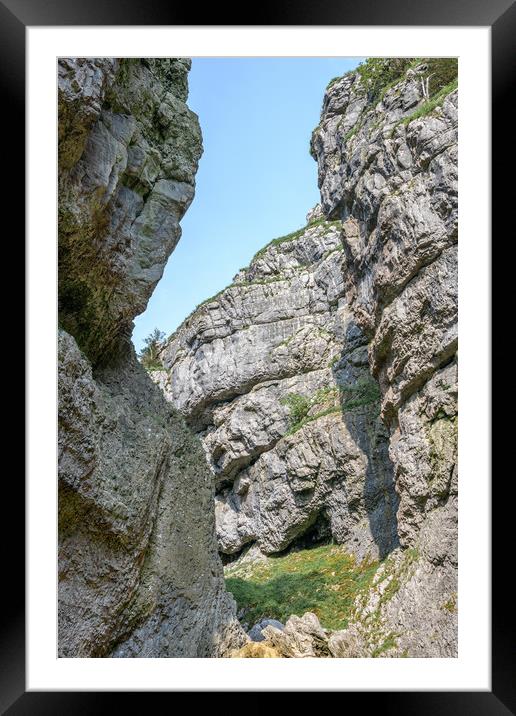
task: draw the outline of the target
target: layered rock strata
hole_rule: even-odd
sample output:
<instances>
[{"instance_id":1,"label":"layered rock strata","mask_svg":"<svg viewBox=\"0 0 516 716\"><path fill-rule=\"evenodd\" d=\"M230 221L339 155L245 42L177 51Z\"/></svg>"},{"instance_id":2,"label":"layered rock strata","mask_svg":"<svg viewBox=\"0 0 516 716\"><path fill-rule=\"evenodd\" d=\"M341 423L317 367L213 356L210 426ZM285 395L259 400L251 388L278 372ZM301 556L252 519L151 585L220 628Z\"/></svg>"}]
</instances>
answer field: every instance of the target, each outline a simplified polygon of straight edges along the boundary
<instances>
[{"instance_id":1,"label":"layered rock strata","mask_svg":"<svg viewBox=\"0 0 516 716\"><path fill-rule=\"evenodd\" d=\"M216 519L219 550L228 555L238 554L245 546L256 545L264 554L279 553L301 537L316 539L331 536L361 557L367 553L384 556L397 544L396 519L397 501L387 449L387 435L379 417L379 389L369 373L366 340L355 322L343 294L341 223L323 220L316 213L309 215L307 227L270 243L235 278L232 285L199 307L169 340L161 355L167 376L158 375L167 396L201 436L217 485Z\"/></svg>"},{"instance_id":2,"label":"layered rock strata","mask_svg":"<svg viewBox=\"0 0 516 716\"><path fill-rule=\"evenodd\" d=\"M69 58L59 60L59 628L59 655L66 657L182 657L219 656L246 641L236 618L234 600L226 593L215 539L212 480L199 442L149 378L137 360L130 342L133 318L143 310L180 235L179 222L194 196L195 175L202 148L198 119L186 106L188 59L91 59Z\"/></svg>"},{"instance_id":3,"label":"layered rock strata","mask_svg":"<svg viewBox=\"0 0 516 716\"><path fill-rule=\"evenodd\" d=\"M346 643L356 656L456 656L457 642L457 89L453 82L435 87L436 78L449 76L451 61L431 62L406 62L395 80L372 88L366 72L355 71L333 81L325 92L321 120L311 139L311 152L318 164L321 205L308 218L304 229L270 243L235 278L231 286L196 309L169 340L161 355L165 370L156 376L167 397L200 435L217 485L216 516L219 550L232 556L249 545L271 555L295 543L330 537L361 557L367 554L384 559L371 592L357 602L349 631L338 636L334 652L344 657Z\"/></svg>"},{"instance_id":4,"label":"layered rock strata","mask_svg":"<svg viewBox=\"0 0 516 716\"><path fill-rule=\"evenodd\" d=\"M381 416L390 433L389 450L399 502L397 526L403 553L399 558L400 586L386 599L376 589L361 614L378 614L394 636L397 651L414 656L456 656L457 640L457 216L457 82L447 85L428 100L428 79L440 71L439 63L414 62L393 86L385 88L382 98L371 101L361 72L350 73L332 84L325 94L320 123L312 136L311 151L318 164L322 208L327 219L343 221L344 293L358 325L367 338L370 370L382 390ZM406 568L407 554L412 555L410 569Z\"/></svg>"}]
</instances>

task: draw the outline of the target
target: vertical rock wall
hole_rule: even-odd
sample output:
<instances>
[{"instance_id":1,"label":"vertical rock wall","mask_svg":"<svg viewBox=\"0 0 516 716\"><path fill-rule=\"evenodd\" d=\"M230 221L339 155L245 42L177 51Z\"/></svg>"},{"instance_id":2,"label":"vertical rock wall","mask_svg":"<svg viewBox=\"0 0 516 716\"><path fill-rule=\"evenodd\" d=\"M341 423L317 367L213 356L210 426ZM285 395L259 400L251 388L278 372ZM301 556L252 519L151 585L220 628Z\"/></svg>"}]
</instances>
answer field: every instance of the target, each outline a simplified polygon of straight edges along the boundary
<instances>
[{"instance_id":1,"label":"vertical rock wall","mask_svg":"<svg viewBox=\"0 0 516 716\"><path fill-rule=\"evenodd\" d=\"M457 647L457 101L456 64L451 60L387 60L370 64L333 81L326 90L320 122L311 139L311 152L317 162L322 205L307 217L307 226L266 246L223 292L198 307L169 340L161 355L166 370L155 376L167 397L201 436L217 484L216 515L219 550L234 555L251 543L269 555L302 540L330 537L361 557L369 553L383 560L370 593L356 606L352 630L353 656L455 656Z\"/></svg>"},{"instance_id":2,"label":"vertical rock wall","mask_svg":"<svg viewBox=\"0 0 516 716\"><path fill-rule=\"evenodd\" d=\"M455 81L429 92L427 84L454 68L450 61L414 61L398 79L373 99L365 75L355 71L335 81L326 91L320 123L312 135L311 150L318 163L322 206L326 217L343 221L344 274L345 294L358 324L368 338L370 371L378 381L382 392L381 415L390 433L389 450L399 502L397 521L401 546L417 557L403 575L401 588L381 608L393 632L401 634L398 644L414 656L456 656L457 631L457 355L457 114L458 94Z\"/></svg>"},{"instance_id":3,"label":"vertical rock wall","mask_svg":"<svg viewBox=\"0 0 516 716\"><path fill-rule=\"evenodd\" d=\"M216 519L219 548L224 554L235 555L252 544L265 554L278 553L301 539L309 541L332 537L358 556L384 556L398 544L396 525L397 500L387 448L387 434L379 416L379 388L369 372L366 339L354 320L343 293L341 221L327 222L317 209L307 217L307 227L270 242L235 278L233 284L195 310L169 340L161 355L167 376L157 375L167 397L200 434L216 481Z\"/></svg>"},{"instance_id":4,"label":"vertical rock wall","mask_svg":"<svg viewBox=\"0 0 516 716\"><path fill-rule=\"evenodd\" d=\"M180 235L179 221L193 199L195 175L202 148L198 119L186 106L188 59L89 59L71 58L59 60L59 635L59 656L75 657L100 656L182 657L217 656L244 641L231 596L226 593L214 533L213 486L200 444L177 413L166 402L138 362L130 342L133 317L142 312Z\"/></svg>"}]
</instances>

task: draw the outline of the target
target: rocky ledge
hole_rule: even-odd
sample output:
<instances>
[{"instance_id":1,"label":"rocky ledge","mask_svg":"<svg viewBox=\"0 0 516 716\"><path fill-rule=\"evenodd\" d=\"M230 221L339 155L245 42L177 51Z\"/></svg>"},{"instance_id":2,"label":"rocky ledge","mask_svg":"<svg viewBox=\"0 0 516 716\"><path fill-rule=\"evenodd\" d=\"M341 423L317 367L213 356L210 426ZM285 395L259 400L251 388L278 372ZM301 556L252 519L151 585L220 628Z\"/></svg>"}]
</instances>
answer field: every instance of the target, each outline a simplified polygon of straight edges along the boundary
<instances>
[{"instance_id":1,"label":"rocky ledge","mask_svg":"<svg viewBox=\"0 0 516 716\"><path fill-rule=\"evenodd\" d=\"M380 557L377 580L356 603L349 634L367 631L361 655L374 655L379 643L390 656L456 656L457 640L457 66L455 60L368 60L359 69L331 82L326 91L320 121L311 138L311 152L318 164L321 205L307 217L307 226L266 246L223 292L199 306L169 339L161 354L164 370L156 376L166 396L201 438L216 484L216 516L219 550L233 558L249 547L267 555L329 538L359 557ZM355 641L342 637L341 644Z\"/></svg>"},{"instance_id":2,"label":"rocky ledge","mask_svg":"<svg viewBox=\"0 0 516 716\"><path fill-rule=\"evenodd\" d=\"M385 555L397 544L395 517L397 506L391 467L387 452L387 433L379 418L379 389L369 370L366 339L356 323L344 296L341 221L327 222L316 210L308 215L306 228L272 241L235 278L233 284L197 309L168 342L161 355L167 380L161 382L166 395L200 434L216 483L216 520L219 548L225 555L238 555L244 546L256 544L264 554L280 552L300 538L317 540L329 536L362 557L367 553Z\"/></svg>"}]
</instances>

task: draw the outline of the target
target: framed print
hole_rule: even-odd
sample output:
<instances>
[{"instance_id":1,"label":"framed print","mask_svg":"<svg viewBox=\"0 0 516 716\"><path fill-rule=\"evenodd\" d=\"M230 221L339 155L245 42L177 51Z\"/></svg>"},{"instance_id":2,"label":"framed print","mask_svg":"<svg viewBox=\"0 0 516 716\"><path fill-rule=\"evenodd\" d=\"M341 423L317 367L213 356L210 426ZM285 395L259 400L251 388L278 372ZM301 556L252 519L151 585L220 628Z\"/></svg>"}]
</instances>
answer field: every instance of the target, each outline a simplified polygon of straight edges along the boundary
<instances>
[{"instance_id":1,"label":"framed print","mask_svg":"<svg viewBox=\"0 0 516 716\"><path fill-rule=\"evenodd\" d=\"M334 7L327 4L260 11L253 25L204 16L205 25L191 24L189 13L135 3L42 5L12 0L0 3L2 68L8 111L7 162L13 185L26 187L27 280L27 388L26 571L15 582L3 629L2 707L9 713L98 711L98 691L337 691L386 698L398 713L514 713L513 650L505 625L511 609L501 580L509 500L490 485L490 223L505 213L509 186L494 172L491 190L491 157L508 155L506 111L516 15L508 1L467 9L460 3ZM26 560L9 547L6 568L13 576ZM21 481L9 503L23 505ZM26 174L19 156L26 145Z\"/></svg>"}]
</instances>

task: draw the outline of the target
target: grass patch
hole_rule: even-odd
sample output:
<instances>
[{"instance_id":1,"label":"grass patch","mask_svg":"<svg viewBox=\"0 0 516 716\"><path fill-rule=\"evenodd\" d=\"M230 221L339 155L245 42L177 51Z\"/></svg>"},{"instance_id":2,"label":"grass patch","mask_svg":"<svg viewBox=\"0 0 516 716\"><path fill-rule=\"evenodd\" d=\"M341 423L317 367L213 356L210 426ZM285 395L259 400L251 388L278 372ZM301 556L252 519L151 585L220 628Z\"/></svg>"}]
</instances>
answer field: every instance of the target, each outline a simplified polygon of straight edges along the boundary
<instances>
[{"instance_id":1,"label":"grass patch","mask_svg":"<svg viewBox=\"0 0 516 716\"><path fill-rule=\"evenodd\" d=\"M323 627L334 630L346 628L351 615L354 601L357 594L368 591L379 563L368 559L360 563L337 545L325 545L310 549L292 552L285 556L269 558L263 562L247 566L245 573L240 573L238 568L226 568L226 587L233 595L240 609L245 610L245 620L251 625L265 618L274 618L284 623L293 614L301 616L308 611L315 613Z\"/></svg>"},{"instance_id":2,"label":"grass patch","mask_svg":"<svg viewBox=\"0 0 516 716\"><path fill-rule=\"evenodd\" d=\"M377 647L372 651L371 656L374 658L379 657L381 654L397 647L397 640L398 634L391 632L386 637L384 641Z\"/></svg>"},{"instance_id":3,"label":"grass patch","mask_svg":"<svg viewBox=\"0 0 516 716\"><path fill-rule=\"evenodd\" d=\"M379 415L381 394L378 384L370 378L358 379L355 384L346 386L330 386L319 389L313 396L305 396L295 393L289 393L280 400L281 404L289 407L289 420L290 424L287 435L292 435L309 423L329 414L352 410L361 407L375 404ZM333 365L339 360L339 356L334 356L331 365ZM314 408L320 409L314 412Z\"/></svg>"},{"instance_id":4,"label":"grass patch","mask_svg":"<svg viewBox=\"0 0 516 716\"><path fill-rule=\"evenodd\" d=\"M445 97L452 92L458 87L458 80L456 79L440 89L438 93L420 106L410 115L402 119L401 123L405 125L417 119L425 116L434 110L437 106L441 104Z\"/></svg>"},{"instance_id":5,"label":"grass patch","mask_svg":"<svg viewBox=\"0 0 516 716\"><path fill-rule=\"evenodd\" d=\"M458 79L456 78L447 85L441 88L435 95L415 109L414 112L398 121L393 127L391 131L391 138L394 134L394 131L400 124L405 126L415 120L426 116L433 112L437 107L442 105L443 101L447 95L457 89L458 85Z\"/></svg>"},{"instance_id":6,"label":"grass patch","mask_svg":"<svg viewBox=\"0 0 516 716\"><path fill-rule=\"evenodd\" d=\"M377 591L378 597L374 610L363 613L362 609L370 598L371 594L361 595L359 601L362 601L362 606L352 613L350 618L360 624L362 633L371 650L371 657L377 657L397 647L400 634L392 631L387 631L382 614L382 607L397 594L401 586L409 580L415 571L419 556L418 548L409 548L404 551L400 562L396 564L392 557L388 556L381 564L382 573L376 579L372 592Z\"/></svg>"},{"instance_id":7,"label":"grass patch","mask_svg":"<svg viewBox=\"0 0 516 716\"><path fill-rule=\"evenodd\" d=\"M358 131L361 126L361 122L357 122L346 134L344 137L344 141L347 142L354 136L356 135Z\"/></svg>"},{"instance_id":8,"label":"grass patch","mask_svg":"<svg viewBox=\"0 0 516 716\"><path fill-rule=\"evenodd\" d=\"M341 224L339 220L333 221L328 221L325 219L318 219L309 223L297 230L286 235L275 238L258 251L253 257L250 263L252 264L255 260L261 256L271 247L280 245L286 242L292 241L298 238L306 231L320 225L326 225L328 229Z\"/></svg>"},{"instance_id":9,"label":"grass patch","mask_svg":"<svg viewBox=\"0 0 516 716\"><path fill-rule=\"evenodd\" d=\"M457 79L458 71L458 65L457 58L368 58L358 66L356 70L360 77L363 86L367 93L370 102L376 102L382 100L388 90L392 88L405 77L407 70L424 64L427 68L418 75L422 80L428 80L430 98Z\"/></svg>"}]
</instances>

